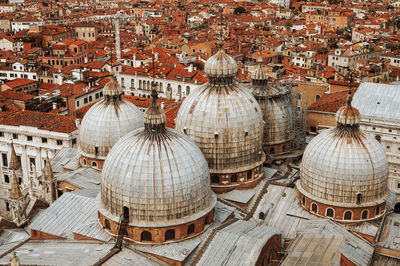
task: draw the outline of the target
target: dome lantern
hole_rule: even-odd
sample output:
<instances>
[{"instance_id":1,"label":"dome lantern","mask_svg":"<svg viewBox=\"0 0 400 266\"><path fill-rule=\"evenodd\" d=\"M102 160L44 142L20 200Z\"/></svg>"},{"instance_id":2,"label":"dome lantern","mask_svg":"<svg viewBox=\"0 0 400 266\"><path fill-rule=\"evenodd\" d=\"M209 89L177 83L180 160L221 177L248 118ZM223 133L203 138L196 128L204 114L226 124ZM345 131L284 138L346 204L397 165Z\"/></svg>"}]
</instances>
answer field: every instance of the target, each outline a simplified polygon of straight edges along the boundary
<instances>
[{"instance_id":1,"label":"dome lantern","mask_svg":"<svg viewBox=\"0 0 400 266\"><path fill-rule=\"evenodd\" d=\"M161 132L165 131L165 124L166 118L165 113L157 103L157 100L158 96L156 90L153 89L151 94L152 98L152 101L150 105L147 109L144 114L144 119L145 129L149 132Z\"/></svg>"},{"instance_id":2,"label":"dome lantern","mask_svg":"<svg viewBox=\"0 0 400 266\"><path fill-rule=\"evenodd\" d=\"M358 110L351 105L352 97L352 93L350 89L347 98L347 104L339 109L336 114L336 121L338 125L338 127L341 127L349 129L356 129L359 127L360 119L360 114Z\"/></svg>"},{"instance_id":3,"label":"dome lantern","mask_svg":"<svg viewBox=\"0 0 400 266\"><path fill-rule=\"evenodd\" d=\"M232 84L236 75L238 71L237 63L231 56L227 55L221 47L220 47L217 53L208 59L205 64L204 70L206 75L209 79L209 83L217 85L220 84L220 85L227 84Z\"/></svg>"}]
</instances>

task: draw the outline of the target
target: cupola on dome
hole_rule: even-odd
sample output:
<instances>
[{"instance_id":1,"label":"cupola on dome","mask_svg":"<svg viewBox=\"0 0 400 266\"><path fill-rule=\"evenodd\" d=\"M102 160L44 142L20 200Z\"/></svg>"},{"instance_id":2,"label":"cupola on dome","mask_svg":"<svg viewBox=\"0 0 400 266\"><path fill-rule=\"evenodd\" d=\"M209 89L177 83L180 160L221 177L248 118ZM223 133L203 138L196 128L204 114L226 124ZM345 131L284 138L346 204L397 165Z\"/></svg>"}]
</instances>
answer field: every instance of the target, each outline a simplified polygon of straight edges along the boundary
<instances>
[{"instance_id":1,"label":"cupola on dome","mask_svg":"<svg viewBox=\"0 0 400 266\"><path fill-rule=\"evenodd\" d=\"M234 77L237 73L238 69L236 61L230 56L225 53L221 48L216 54L212 56L206 61L205 65L204 70L208 78L213 78Z\"/></svg>"}]
</instances>

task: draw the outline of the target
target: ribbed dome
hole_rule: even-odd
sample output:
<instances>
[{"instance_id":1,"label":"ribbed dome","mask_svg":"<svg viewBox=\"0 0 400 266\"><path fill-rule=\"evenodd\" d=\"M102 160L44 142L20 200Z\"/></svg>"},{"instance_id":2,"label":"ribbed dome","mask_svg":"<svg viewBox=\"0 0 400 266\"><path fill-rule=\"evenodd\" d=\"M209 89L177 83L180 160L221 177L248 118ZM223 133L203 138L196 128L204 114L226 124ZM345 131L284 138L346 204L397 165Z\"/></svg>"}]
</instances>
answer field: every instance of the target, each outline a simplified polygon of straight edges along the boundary
<instances>
[{"instance_id":1,"label":"ribbed dome","mask_svg":"<svg viewBox=\"0 0 400 266\"><path fill-rule=\"evenodd\" d=\"M357 194L361 194L361 205L377 205L377 201L384 201L388 194L387 182L388 180L388 160L382 145L372 136L361 131L358 126L357 117L358 111L350 106L351 98L348 105L337 112L338 122L338 126L324 131L315 137L308 145L304 152L301 167L301 181L299 185L299 191L313 198L317 198L321 202L338 206L360 206L357 202Z\"/></svg>"},{"instance_id":2,"label":"ribbed dome","mask_svg":"<svg viewBox=\"0 0 400 266\"><path fill-rule=\"evenodd\" d=\"M216 54L212 56L206 61L205 65L204 70L208 78L209 77L215 78L230 77L234 77L237 73L238 69L236 61L230 56L225 53L221 48Z\"/></svg>"},{"instance_id":3,"label":"ribbed dome","mask_svg":"<svg viewBox=\"0 0 400 266\"><path fill-rule=\"evenodd\" d=\"M212 173L233 173L248 170L263 163L264 158L264 154L262 150L263 122L261 109L254 97L245 89L234 83L225 82L217 84L206 84L196 90L186 97L179 110L176 121L176 130L184 132L194 140L200 148L205 156Z\"/></svg>"},{"instance_id":4,"label":"ribbed dome","mask_svg":"<svg viewBox=\"0 0 400 266\"><path fill-rule=\"evenodd\" d=\"M135 105L128 101L121 98L120 94L107 94L104 99L95 104L88 110L83 119L80 128L80 148L82 152L82 155L92 158L104 159L114 144L123 136L129 132L143 126L143 114ZM109 82L108 93L112 91L110 88L114 86ZM96 152L96 146L97 148L97 155Z\"/></svg>"},{"instance_id":5,"label":"ribbed dome","mask_svg":"<svg viewBox=\"0 0 400 266\"><path fill-rule=\"evenodd\" d=\"M253 95L259 104L263 114L263 118L265 122L264 127L264 137L263 141L264 145L275 145L290 141L294 139L293 120L293 113L291 101L291 92L284 86L278 86L274 84L268 84L267 82L268 76L263 74L260 69L258 74L252 78L252 83Z\"/></svg>"},{"instance_id":6,"label":"ribbed dome","mask_svg":"<svg viewBox=\"0 0 400 266\"><path fill-rule=\"evenodd\" d=\"M129 207L130 211L129 225L136 226L154 227L176 225L202 217L214 208L217 199L210 188L210 183L208 167L204 157L200 150L193 141L183 134L161 126L151 127L147 125L157 125L156 120L151 120L145 127L131 132L117 142L110 152L106 159L103 171L101 194L101 201L99 211L106 217L118 220L124 206ZM155 99L151 105L156 105Z\"/></svg>"}]
</instances>

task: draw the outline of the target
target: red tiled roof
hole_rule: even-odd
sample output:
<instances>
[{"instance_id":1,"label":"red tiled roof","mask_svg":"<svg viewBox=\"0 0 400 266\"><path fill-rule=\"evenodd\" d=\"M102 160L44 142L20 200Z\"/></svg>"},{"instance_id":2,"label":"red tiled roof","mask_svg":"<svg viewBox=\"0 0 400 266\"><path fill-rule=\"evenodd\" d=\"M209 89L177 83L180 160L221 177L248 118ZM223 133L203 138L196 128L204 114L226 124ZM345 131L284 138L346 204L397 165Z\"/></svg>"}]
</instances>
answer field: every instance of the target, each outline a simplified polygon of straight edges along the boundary
<instances>
[{"instance_id":1,"label":"red tiled roof","mask_svg":"<svg viewBox=\"0 0 400 266\"><path fill-rule=\"evenodd\" d=\"M346 103L348 92L349 91L344 91L340 92L333 93L327 94L325 94L308 108L309 110L320 111L325 112L336 113L340 107L344 106ZM354 95L354 90L353 93Z\"/></svg>"},{"instance_id":2,"label":"red tiled roof","mask_svg":"<svg viewBox=\"0 0 400 266\"><path fill-rule=\"evenodd\" d=\"M12 90L6 90L2 92L1 91L1 95L7 99L14 100L24 101L24 102L34 98L35 96L36 95L27 94L23 92L16 92Z\"/></svg>"},{"instance_id":3,"label":"red tiled roof","mask_svg":"<svg viewBox=\"0 0 400 266\"><path fill-rule=\"evenodd\" d=\"M29 84L37 82L35 80L19 78L18 78L11 81L5 83L4 85L5 85L11 88L15 88Z\"/></svg>"},{"instance_id":4,"label":"red tiled roof","mask_svg":"<svg viewBox=\"0 0 400 266\"><path fill-rule=\"evenodd\" d=\"M19 126L23 125L24 126L36 127L39 129L51 131L56 132L66 133L70 133L78 129L73 118L57 114L40 112L28 111L21 111L14 115L4 119L0 123L4 125Z\"/></svg>"}]
</instances>

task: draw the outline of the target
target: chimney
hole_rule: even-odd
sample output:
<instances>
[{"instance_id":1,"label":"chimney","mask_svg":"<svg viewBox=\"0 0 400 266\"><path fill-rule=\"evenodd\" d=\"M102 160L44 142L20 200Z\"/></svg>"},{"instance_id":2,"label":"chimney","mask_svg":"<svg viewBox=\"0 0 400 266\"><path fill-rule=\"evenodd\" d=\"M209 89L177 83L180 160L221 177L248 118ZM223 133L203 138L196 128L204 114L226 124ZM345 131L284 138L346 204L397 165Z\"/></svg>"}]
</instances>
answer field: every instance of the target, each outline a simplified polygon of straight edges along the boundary
<instances>
[{"instance_id":1,"label":"chimney","mask_svg":"<svg viewBox=\"0 0 400 266\"><path fill-rule=\"evenodd\" d=\"M193 68L194 68L193 64L190 64L188 67L188 71L189 73L193 72Z\"/></svg>"}]
</instances>

